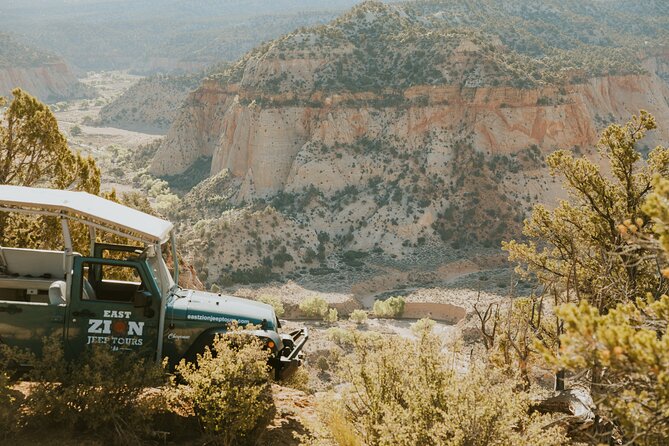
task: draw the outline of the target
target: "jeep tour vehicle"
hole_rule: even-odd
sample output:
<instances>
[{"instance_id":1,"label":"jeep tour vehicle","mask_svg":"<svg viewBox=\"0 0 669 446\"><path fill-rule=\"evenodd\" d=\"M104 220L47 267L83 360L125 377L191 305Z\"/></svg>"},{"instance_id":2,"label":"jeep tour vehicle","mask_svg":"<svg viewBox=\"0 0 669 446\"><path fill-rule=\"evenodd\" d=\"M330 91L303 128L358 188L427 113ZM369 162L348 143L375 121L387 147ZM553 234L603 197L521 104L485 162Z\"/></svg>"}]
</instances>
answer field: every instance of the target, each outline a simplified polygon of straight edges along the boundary
<instances>
[{"instance_id":1,"label":"jeep tour vehicle","mask_svg":"<svg viewBox=\"0 0 669 446\"><path fill-rule=\"evenodd\" d=\"M62 337L66 358L75 358L91 344L105 344L115 351L134 351L161 361L166 357L172 367L183 358L193 361L216 336L227 332L231 324L254 327L244 332L258 337L271 352L270 363L279 379L292 374L302 362L302 349L309 337L306 328L288 333L279 333L280 324L272 306L250 300L219 294L183 289L178 286L178 262L173 261L173 276L163 257L163 250L170 240L172 259L176 259L176 240L172 223L88 193L82 192L0 185L0 211L51 216L60 219L64 245L63 251L0 247L0 343L41 353L44 336ZM85 256L73 251L69 222L82 223L87 226L90 237L90 256ZM96 242L96 229L138 242L139 246Z\"/></svg>"}]
</instances>

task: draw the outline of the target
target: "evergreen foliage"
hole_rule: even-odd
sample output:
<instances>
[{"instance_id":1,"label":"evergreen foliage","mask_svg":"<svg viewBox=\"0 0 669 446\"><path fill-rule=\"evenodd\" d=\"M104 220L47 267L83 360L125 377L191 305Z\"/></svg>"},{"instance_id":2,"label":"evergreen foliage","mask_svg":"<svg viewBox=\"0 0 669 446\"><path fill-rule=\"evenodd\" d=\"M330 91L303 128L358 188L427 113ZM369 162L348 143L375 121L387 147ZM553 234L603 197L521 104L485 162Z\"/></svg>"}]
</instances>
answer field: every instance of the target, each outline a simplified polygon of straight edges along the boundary
<instances>
[{"instance_id":1,"label":"evergreen foliage","mask_svg":"<svg viewBox=\"0 0 669 446\"><path fill-rule=\"evenodd\" d=\"M100 172L93 159L71 151L64 136L59 130L56 118L48 107L19 88L13 91L14 98L8 106L0 123L0 184L69 189L84 191L98 195L100 188ZM56 219L49 217L36 217L6 213L0 213L0 244L4 245L50 249L59 245L61 229ZM88 235L80 225L73 225L72 232L75 249L85 249L88 244Z\"/></svg>"},{"instance_id":2,"label":"evergreen foliage","mask_svg":"<svg viewBox=\"0 0 669 446\"><path fill-rule=\"evenodd\" d=\"M657 127L654 118L644 111L624 125L612 125L604 131L598 145L599 153L608 164L611 174L606 174L593 162L585 158L575 158L569 151L559 150L547 158L553 174L563 177L571 200L561 202L552 212L542 205L535 206L532 215L525 223L523 233L530 239L525 242L511 241L502 245L509 253L509 259L524 266L517 271L525 275L534 274L548 291L560 294L567 301L587 300L601 310L644 296L647 291L652 291L657 297L668 290L668 285L659 275L655 258L641 246L632 246L624 244L624 231L648 235L653 231L642 205L652 191L653 176L669 176L669 149L658 147L650 152L647 159L643 160L637 148L639 142L648 131ZM628 221L628 229L621 231L618 226Z\"/></svg>"},{"instance_id":3,"label":"evergreen foliage","mask_svg":"<svg viewBox=\"0 0 669 446\"><path fill-rule=\"evenodd\" d=\"M521 312L503 322L507 326L518 325L524 328L522 342L507 335L507 340L518 354L518 363L541 363L540 353L554 371L572 371L571 385L584 387L589 391L596 406L596 418L590 431L593 444L618 437L622 443L644 446L668 443L669 378L667 374L669 338L669 302L668 291L669 227L669 150L657 146L644 161L636 146L647 131L655 128L655 120L648 113L642 112L624 126L612 125L603 132L599 147L600 154L609 164L608 175L587 159L576 158L564 151L558 151L547 160L551 168L565 177L570 200L564 201L552 212L538 205L525 225L525 234L533 240L521 243L513 241L505 245L512 259L522 264L521 272L533 274L544 288L544 293L554 296L554 312L542 306L543 300L529 300L531 312ZM485 329L490 316L478 313L487 346L494 344L494 330Z\"/></svg>"}]
</instances>

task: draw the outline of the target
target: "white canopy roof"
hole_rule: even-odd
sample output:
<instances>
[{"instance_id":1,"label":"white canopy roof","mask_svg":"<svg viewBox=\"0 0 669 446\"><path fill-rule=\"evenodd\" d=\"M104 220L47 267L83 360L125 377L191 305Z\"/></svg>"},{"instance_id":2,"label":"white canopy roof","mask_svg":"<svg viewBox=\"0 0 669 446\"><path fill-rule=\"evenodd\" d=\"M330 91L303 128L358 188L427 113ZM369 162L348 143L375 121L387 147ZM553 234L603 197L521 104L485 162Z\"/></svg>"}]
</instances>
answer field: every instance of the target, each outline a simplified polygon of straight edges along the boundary
<instances>
[{"instance_id":1,"label":"white canopy roof","mask_svg":"<svg viewBox=\"0 0 669 446\"><path fill-rule=\"evenodd\" d=\"M54 215L58 215L96 225L109 230L119 232L132 238L138 238L147 243L162 243L166 242L173 227L172 223L100 197L84 192L4 185L0 185L0 207L9 207L30 212L39 211Z\"/></svg>"}]
</instances>

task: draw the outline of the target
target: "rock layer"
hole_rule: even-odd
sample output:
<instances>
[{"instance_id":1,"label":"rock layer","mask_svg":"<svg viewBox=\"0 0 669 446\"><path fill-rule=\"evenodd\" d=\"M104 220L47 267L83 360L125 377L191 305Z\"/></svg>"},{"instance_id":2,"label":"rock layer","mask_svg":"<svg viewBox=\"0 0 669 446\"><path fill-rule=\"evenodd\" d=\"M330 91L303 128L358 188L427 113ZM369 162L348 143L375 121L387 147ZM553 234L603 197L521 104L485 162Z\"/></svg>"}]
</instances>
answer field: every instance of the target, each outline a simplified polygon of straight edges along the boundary
<instances>
[{"instance_id":1,"label":"rock layer","mask_svg":"<svg viewBox=\"0 0 669 446\"><path fill-rule=\"evenodd\" d=\"M50 102L55 102L59 100L86 97L90 94L88 89L80 83L64 62L56 62L33 67L22 67L0 68L0 96L10 96L13 89L19 87L43 101Z\"/></svg>"},{"instance_id":2,"label":"rock layer","mask_svg":"<svg viewBox=\"0 0 669 446\"><path fill-rule=\"evenodd\" d=\"M285 188L292 189L308 186L328 176L332 183L322 185L331 192L350 183L337 180L339 175L345 177L351 172L340 172L300 157L300 152L311 144L330 146L349 144L362 137L373 139L395 138L406 142L408 151L428 149L434 164L454 158L452 142L464 133L471 133L474 147L486 155L511 154L535 145L547 152L557 148L590 147L595 145L602 122L622 122L641 109L649 110L661 122L669 122L669 88L657 75L649 74L597 78L559 90L555 88L524 90L505 87L462 88L447 86L417 86L401 92L408 106L369 107L376 97L370 93L366 98L337 95L310 98L310 106L296 106L282 97L265 98L273 106L261 106L251 100L235 86L222 86L214 81L208 81L191 95L151 166L151 172L161 175L181 173L200 156L213 156L211 175L226 169L254 191L244 198L265 197ZM663 127L651 137L656 141L668 140L669 129ZM440 135L440 139L426 145L426 137Z\"/></svg>"}]
</instances>

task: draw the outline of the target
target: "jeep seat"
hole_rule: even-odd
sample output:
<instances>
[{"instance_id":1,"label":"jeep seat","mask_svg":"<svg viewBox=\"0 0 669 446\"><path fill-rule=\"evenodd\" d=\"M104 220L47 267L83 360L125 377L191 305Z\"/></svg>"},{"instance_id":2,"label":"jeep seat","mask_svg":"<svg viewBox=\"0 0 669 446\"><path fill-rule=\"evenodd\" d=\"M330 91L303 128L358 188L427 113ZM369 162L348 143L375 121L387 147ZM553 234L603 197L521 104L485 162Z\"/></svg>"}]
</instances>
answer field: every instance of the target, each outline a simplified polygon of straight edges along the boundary
<instances>
[{"instance_id":1,"label":"jeep seat","mask_svg":"<svg viewBox=\"0 0 669 446\"><path fill-rule=\"evenodd\" d=\"M49 287L48 293L49 301L51 305L66 305L66 281L54 281Z\"/></svg>"},{"instance_id":2,"label":"jeep seat","mask_svg":"<svg viewBox=\"0 0 669 446\"><path fill-rule=\"evenodd\" d=\"M88 280L85 277L82 281L82 299L85 300L97 300L97 296L95 290Z\"/></svg>"}]
</instances>

